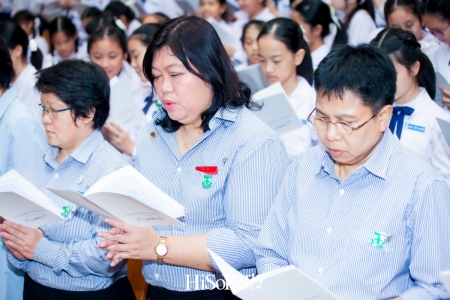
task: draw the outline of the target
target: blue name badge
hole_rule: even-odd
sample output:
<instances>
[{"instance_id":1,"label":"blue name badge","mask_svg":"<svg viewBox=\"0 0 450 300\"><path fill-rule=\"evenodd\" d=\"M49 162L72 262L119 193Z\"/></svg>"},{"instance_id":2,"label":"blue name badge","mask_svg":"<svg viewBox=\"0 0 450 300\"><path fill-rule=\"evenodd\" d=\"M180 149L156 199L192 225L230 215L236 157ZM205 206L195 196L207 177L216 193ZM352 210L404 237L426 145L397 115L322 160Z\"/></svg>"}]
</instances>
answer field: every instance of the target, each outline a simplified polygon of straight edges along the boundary
<instances>
[{"instance_id":1,"label":"blue name badge","mask_svg":"<svg viewBox=\"0 0 450 300\"><path fill-rule=\"evenodd\" d=\"M305 125L307 124L307 120L303 119L301 119L302 124Z\"/></svg>"},{"instance_id":2,"label":"blue name badge","mask_svg":"<svg viewBox=\"0 0 450 300\"><path fill-rule=\"evenodd\" d=\"M405 123L404 126L404 128L411 130L417 131L420 132L425 132L425 127L421 126L408 123Z\"/></svg>"}]
</instances>

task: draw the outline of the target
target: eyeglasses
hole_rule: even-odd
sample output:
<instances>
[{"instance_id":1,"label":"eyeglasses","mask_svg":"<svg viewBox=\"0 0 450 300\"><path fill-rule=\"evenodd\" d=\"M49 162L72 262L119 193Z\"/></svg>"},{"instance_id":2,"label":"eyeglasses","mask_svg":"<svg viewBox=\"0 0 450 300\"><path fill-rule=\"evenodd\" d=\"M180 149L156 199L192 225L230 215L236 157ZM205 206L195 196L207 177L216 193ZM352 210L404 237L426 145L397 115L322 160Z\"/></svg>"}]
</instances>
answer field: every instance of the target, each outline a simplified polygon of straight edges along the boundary
<instances>
[{"instance_id":1,"label":"eyeglasses","mask_svg":"<svg viewBox=\"0 0 450 300\"><path fill-rule=\"evenodd\" d=\"M46 112L52 119L56 119L58 115L58 113L70 110L72 109L72 107L64 108L66 109L55 110L51 108L48 108L41 105L43 104L38 104L41 111L43 117L44 116Z\"/></svg>"},{"instance_id":2,"label":"eyeglasses","mask_svg":"<svg viewBox=\"0 0 450 300\"><path fill-rule=\"evenodd\" d=\"M378 113L374 114L370 119L360 125L356 127L352 127L349 123L341 121L335 122L331 122L323 118L311 115L315 112L315 108L310 114L307 119L318 131L324 131L328 129L330 123L336 126L336 130L341 134L345 135L349 135L354 131L358 130L366 124L375 117Z\"/></svg>"},{"instance_id":3,"label":"eyeglasses","mask_svg":"<svg viewBox=\"0 0 450 300\"><path fill-rule=\"evenodd\" d=\"M445 38L445 34L444 34L446 30L450 27L450 21L445 28L441 31L440 30L432 31L434 30L429 30L430 33L434 36L439 39L443 39Z\"/></svg>"}]
</instances>

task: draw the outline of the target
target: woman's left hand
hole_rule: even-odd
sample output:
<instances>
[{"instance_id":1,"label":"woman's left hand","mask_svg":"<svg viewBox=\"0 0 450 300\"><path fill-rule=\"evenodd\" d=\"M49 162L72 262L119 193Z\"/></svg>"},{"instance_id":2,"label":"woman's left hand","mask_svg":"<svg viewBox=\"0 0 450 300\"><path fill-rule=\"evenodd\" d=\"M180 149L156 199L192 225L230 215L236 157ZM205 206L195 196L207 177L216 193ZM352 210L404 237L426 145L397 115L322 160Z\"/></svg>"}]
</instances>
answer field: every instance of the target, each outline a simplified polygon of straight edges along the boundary
<instances>
[{"instance_id":1,"label":"woman's left hand","mask_svg":"<svg viewBox=\"0 0 450 300\"><path fill-rule=\"evenodd\" d=\"M44 235L40 229L34 229L9 221L5 221L0 227L1 231L0 235L5 241L5 245L13 252L20 254L24 258L26 258L30 260L34 260L34 254L37 246L39 242Z\"/></svg>"},{"instance_id":2,"label":"woman's left hand","mask_svg":"<svg viewBox=\"0 0 450 300\"><path fill-rule=\"evenodd\" d=\"M110 124L103 124L102 132L106 140L112 144L119 151L131 156L135 147L135 145L131 140L128 134L117 124L111 121Z\"/></svg>"},{"instance_id":3,"label":"woman's left hand","mask_svg":"<svg viewBox=\"0 0 450 300\"><path fill-rule=\"evenodd\" d=\"M140 227L134 226L112 219L105 219L105 222L113 226L110 232L101 232L97 234L98 237L106 239L99 244L99 247L109 251L106 258L112 260L111 265L113 267L123 259L154 260L156 260L155 248L159 242L160 235L150 227Z\"/></svg>"}]
</instances>

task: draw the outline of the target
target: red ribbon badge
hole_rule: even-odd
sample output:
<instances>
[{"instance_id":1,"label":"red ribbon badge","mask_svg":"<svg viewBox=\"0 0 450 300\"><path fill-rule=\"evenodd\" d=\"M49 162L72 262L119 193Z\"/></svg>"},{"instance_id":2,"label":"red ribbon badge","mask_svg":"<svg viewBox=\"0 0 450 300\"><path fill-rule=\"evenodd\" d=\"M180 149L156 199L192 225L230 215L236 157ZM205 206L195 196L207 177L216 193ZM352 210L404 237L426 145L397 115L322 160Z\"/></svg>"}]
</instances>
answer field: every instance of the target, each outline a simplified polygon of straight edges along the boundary
<instances>
[{"instance_id":1,"label":"red ribbon badge","mask_svg":"<svg viewBox=\"0 0 450 300\"><path fill-rule=\"evenodd\" d=\"M198 166L194 169L197 171L210 175L217 175L218 173L218 167L216 166Z\"/></svg>"}]
</instances>

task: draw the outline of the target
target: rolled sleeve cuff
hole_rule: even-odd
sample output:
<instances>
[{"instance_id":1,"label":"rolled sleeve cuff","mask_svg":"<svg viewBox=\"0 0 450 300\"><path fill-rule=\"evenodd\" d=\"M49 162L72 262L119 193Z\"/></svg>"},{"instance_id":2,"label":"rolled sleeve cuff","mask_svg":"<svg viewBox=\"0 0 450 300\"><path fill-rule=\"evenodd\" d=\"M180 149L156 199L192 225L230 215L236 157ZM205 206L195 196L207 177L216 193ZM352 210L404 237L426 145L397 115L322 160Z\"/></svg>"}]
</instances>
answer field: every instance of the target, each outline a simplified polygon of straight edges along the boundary
<instances>
[{"instance_id":1,"label":"rolled sleeve cuff","mask_svg":"<svg viewBox=\"0 0 450 300\"><path fill-rule=\"evenodd\" d=\"M402 300L427 300L444 299L448 299L448 294L447 294L443 291L442 290L440 295L433 296L433 295L423 288L416 285L410 288L403 293L399 296ZM440 297L443 296L443 298Z\"/></svg>"},{"instance_id":2,"label":"rolled sleeve cuff","mask_svg":"<svg viewBox=\"0 0 450 300\"><path fill-rule=\"evenodd\" d=\"M207 247L219 256L234 268L238 270L247 267L251 267L255 266L255 260L254 255L252 249L247 247L245 243L244 243L238 238L233 230L224 228L220 228L208 232L207 237ZM211 257L211 262L214 269L220 272L220 270L212 258Z\"/></svg>"},{"instance_id":3,"label":"rolled sleeve cuff","mask_svg":"<svg viewBox=\"0 0 450 300\"><path fill-rule=\"evenodd\" d=\"M26 271L27 267L28 267L29 261L28 259L19 259L14 256L8 249L6 255L7 255L7 259L11 265L20 270Z\"/></svg>"},{"instance_id":4,"label":"rolled sleeve cuff","mask_svg":"<svg viewBox=\"0 0 450 300\"><path fill-rule=\"evenodd\" d=\"M44 237L39 241L39 242L35 250L34 257L34 261L41 263L48 266L52 268L54 268L55 261L57 258L60 247L57 243L51 241Z\"/></svg>"}]
</instances>

